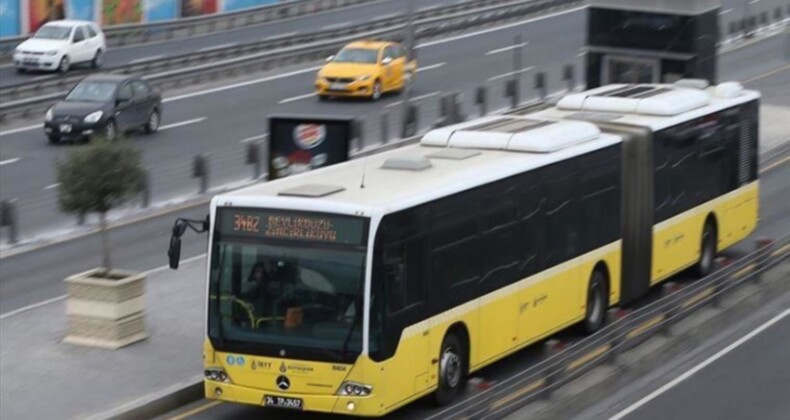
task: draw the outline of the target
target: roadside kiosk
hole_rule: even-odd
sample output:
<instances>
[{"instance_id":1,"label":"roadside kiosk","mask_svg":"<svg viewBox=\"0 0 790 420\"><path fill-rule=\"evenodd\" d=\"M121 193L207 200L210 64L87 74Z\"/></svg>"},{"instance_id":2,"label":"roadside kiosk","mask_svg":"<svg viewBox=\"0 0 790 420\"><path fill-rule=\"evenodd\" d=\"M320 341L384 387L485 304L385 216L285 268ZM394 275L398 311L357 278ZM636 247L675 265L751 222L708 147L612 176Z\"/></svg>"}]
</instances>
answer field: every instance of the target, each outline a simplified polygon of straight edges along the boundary
<instances>
[{"instance_id":1,"label":"roadside kiosk","mask_svg":"<svg viewBox=\"0 0 790 420\"><path fill-rule=\"evenodd\" d=\"M591 88L614 83L671 83L683 78L704 79L716 84L717 71L716 60L717 44L719 40L718 13L721 6L720 0L591 0L588 11L587 58L587 87Z\"/></svg>"}]
</instances>

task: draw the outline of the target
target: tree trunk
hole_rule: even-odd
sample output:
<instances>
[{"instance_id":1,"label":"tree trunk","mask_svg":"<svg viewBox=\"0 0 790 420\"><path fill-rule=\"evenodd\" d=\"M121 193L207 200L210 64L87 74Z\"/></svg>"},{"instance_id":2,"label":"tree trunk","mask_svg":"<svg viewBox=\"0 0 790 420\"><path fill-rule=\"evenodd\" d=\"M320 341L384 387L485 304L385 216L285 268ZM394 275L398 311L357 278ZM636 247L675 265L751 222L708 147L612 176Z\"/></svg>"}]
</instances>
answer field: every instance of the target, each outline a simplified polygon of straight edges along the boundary
<instances>
[{"instance_id":1,"label":"tree trunk","mask_svg":"<svg viewBox=\"0 0 790 420\"><path fill-rule=\"evenodd\" d=\"M112 270L110 252L110 247L107 229L106 213L101 211L100 216L100 231L102 246L103 266L108 273Z\"/></svg>"}]
</instances>

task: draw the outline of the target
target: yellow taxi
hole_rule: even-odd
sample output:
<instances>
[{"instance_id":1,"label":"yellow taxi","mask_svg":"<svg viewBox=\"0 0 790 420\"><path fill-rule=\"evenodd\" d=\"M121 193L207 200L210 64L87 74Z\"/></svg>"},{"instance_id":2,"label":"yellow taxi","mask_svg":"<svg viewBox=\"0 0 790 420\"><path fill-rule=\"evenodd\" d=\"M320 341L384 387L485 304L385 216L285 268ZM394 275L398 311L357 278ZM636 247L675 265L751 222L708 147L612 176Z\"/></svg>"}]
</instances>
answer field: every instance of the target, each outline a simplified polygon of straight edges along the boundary
<instances>
[{"instance_id":1,"label":"yellow taxi","mask_svg":"<svg viewBox=\"0 0 790 420\"><path fill-rule=\"evenodd\" d=\"M386 92L401 91L409 87L413 82L417 67L416 60L409 60L404 47L400 43L381 41L357 41L347 45L335 55L329 57L323 68L318 72L315 84L318 97L322 100L331 97L362 97L377 100Z\"/></svg>"}]
</instances>

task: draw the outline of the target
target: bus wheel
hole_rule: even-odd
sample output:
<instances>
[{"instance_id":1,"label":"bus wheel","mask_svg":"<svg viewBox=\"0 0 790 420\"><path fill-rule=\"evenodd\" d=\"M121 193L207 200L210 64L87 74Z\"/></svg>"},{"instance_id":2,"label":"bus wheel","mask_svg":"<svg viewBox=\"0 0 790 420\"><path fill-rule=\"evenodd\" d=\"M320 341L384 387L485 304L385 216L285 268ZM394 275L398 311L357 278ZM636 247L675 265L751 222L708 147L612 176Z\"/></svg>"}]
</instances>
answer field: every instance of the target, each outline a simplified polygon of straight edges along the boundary
<instances>
[{"instance_id":1,"label":"bus wheel","mask_svg":"<svg viewBox=\"0 0 790 420\"><path fill-rule=\"evenodd\" d=\"M717 233L715 225L710 220L706 222L703 232L701 244L701 251L699 260L695 268L696 273L700 277L705 277L712 273L714 268L714 262L716 253Z\"/></svg>"},{"instance_id":2,"label":"bus wheel","mask_svg":"<svg viewBox=\"0 0 790 420\"><path fill-rule=\"evenodd\" d=\"M585 334L591 334L601 329L606 324L606 316L608 305L608 283L606 277L602 271L596 269L592 273L588 288L586 308L586 312L582 327Z\"/></svg>"},{"instance_id":3,"label":"bus wheel","mask_svg":"<svg viewBox=\"0 0 790 420\"><path fill-rule=\"evenodd\" d=\"M437 404L441 406L446 405L452 402L461 390L465 383L466 371L466 352L464 347L456 334L450 332L445 337L442 343L439 357L438 368L438 387L434 395Z\"/></svg>"}]
</instances>

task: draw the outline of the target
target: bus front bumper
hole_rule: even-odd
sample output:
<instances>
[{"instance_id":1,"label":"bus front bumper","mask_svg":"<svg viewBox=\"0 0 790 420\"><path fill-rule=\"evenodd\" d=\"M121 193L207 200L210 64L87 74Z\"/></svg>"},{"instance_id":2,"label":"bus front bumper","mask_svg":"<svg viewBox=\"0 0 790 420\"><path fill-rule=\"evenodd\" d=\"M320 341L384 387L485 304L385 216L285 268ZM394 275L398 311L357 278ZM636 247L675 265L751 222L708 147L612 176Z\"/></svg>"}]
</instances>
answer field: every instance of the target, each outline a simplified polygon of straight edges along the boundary
<instances>
[{"instance_id":1,"label":"bus front bumper","mask_svg":"<svg viewBox=\"0 0 790 420\"><path fill-rule=\"evenodd\" d=\"M381 405L375 406L376 402L371 396L361 397L355 397L331 395L316 395L269 391L209 380L204 380L204 388L206 399L259 406L265 406L265 396L299 399L302 401L302 410L309 412L319 412L363 416L378 416L383 414Z\"/></svg>"}]
</instances>

